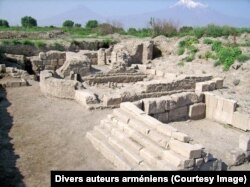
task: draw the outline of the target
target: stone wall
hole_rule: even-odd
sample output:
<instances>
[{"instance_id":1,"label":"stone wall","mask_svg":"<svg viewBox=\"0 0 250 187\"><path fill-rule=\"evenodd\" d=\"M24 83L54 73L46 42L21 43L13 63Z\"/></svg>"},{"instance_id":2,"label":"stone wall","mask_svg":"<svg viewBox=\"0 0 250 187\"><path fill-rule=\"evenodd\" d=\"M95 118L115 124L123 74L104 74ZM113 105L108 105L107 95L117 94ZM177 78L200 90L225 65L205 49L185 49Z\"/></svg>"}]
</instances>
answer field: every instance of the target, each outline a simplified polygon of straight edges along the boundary
<instances>
[{"instance_id":1,"label":"stone wall","mask_svg":"<svg viewBox=\"0 0 250 187\"><path fill-rule=\"evenodd\" d=\"M55 75L53 71L52 71L44 70L46 71L42 71L40 75L40 88L43 93L47 95L49 95L60 98L71 99L75 99L75 91L78 86L79 82L71 80L69 80L59 79L54 77Z\"/></svg>"},{"instance_id":2,"label":"stone wall","mask_svg":"<svg viewBox=\"0 0 250 187\"><path fill-rule=\"evenodd\" d=\"M93 130L87 133L87 137L98 151L102 153L104 157L110 161L120 170L199 170L200 166L207 163L206 153L202 145L194 144L190 143L191 137L183 133L178 131L174 127L164 124L150 116L135 106L134 104L128 102L126 103L121 103L120 109L115 109L112 114L108 115L105 119L101 120L100 125L96 126Z\"/></svg>"},{"instance_id":3,"label":"stone wall","mask_svg":"<svg viewBox=\"0 0 250 187\"><path fill-rule=\"evenodd\" d=\"M32 64L33 71L38 72L44 70L55 70L63 65L66 59L66 54L65 52L55 51L50 51L46 52L40 52L38 56L32 57L31 56L30 60Z\"/></svg>"},{"instance_id":4,"label":"stone wall","mask_svg":"<svg viewBox=\"0 0 250 187\"><path fill-rule=\"evenodd\" d=\"M122 65L129 66L132 64L147 64L153 57L153 42L151 41L130 40L129 40L128 41L124 41L115 45L111 48L104 50L106 49L100 49L98 52L98 63L99 65L110 64L114 67L120 66Z\"/></svg>"},{"instance_id":5,"label":"stone wall","mask_svg":"<svg viewBox=\"0 0 250 187\"><path fill-rule=\"evenodd\" d=\"M198 76L195 75L191 76L181 76L172 81L166 80L155 80L144 82L139 82L135 85L143 89L144 92L158 92L178 90L193 89L195 88L197 82L201 82L209 80L213 79L212 78L212 76L206 75Z\"/></svg>"},{"instance_id":6,"label":"stone wall","mask_svg":"<svg viewBox=\"0 0 250 187\"><path fill-rule=\"evenodd\" d=\"M93 76L85 77L82 79L86 82L91 85L94 84L99 84L111 82L122 83L136 82L141 81L145 78L147 77L147 75L138 73L110 73L108 74L97 74Z\"/></svg>"},{"instance_id":7,"label":"stone wall","mask_svg":"<svg viewBox=\"0 0 250 187\"><path fill-rule=\"evenodd\" d=\"M241 113L237 111L236 112L237 106L237 102L233 100L229 99L226 99L221 96L219 96L209 92L205 92L205 101L207 109L206 110L206 118L214 120L224 124L229 124L235 127L245 131L250 130L250 116L247 114Z\"/></svg>"},{"instance_id":8,"label":"stone wall","mask_svg":"<svg viewBox=\"0 0 250 187\"><path fill-rule=\"evenodd\" d=\"M67 52L67 56L66 60L62 66L56 70L57 74L64 78L70 75L70 72L72 72L79 75L80 76L86 76L90 74L91 62L89 58L83 53L81 53Z\"/></svg>"},{"instance_id":9,"label":"stone wall","mask_svg":"<svg viewBox=\"0 0 250 187\"><path fill-rule=\"evenodd\" d=\"M145 112L145 113L150 115L162 122L167 123L173 121L192 119L200 119L205 118L205 105L206 104L202 103L203 98L203 95L197 95L193 92L185 92L181 93L175 94L169 96L165 96L157 98L151 98L143 99L142 102L142 108Z\"/></svg>"}]
</instances>

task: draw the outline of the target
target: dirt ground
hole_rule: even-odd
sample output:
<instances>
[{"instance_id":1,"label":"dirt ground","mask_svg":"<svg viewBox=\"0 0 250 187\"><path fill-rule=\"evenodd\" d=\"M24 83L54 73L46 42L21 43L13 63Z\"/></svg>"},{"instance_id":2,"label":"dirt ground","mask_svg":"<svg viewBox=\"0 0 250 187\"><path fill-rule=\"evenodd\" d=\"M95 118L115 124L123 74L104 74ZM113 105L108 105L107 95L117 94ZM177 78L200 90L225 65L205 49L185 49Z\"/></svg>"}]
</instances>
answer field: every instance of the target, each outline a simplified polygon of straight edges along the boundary
<instances>
[{"instance_id":1,"label":"dirt ground","mask_svg":"<svg viewBox=\"0 0 250 187\"><path fill-rule=\"evenodd\" d=\"M239 130L231 127L230 126L221 124L210 120L204 119L203 120L191 121L192 120L185 122L174 122L169 124L175 127L181 132L183 132L187 134L193 139L193 143L197 143L203 145L207 151L207 152L211 153L214 157L214 158L221 159L226 162L226 154L230 151L236 149L239 145L239 136L245 132ZM240 166L228 168L228 169L235 170L250 170L250 164L246 162L246 164Z\"/></svg>"},{"instance_id":2,"label":"dirt ground","mask_svg":"<svg viewBox=\"0 0 250 187\"><path fill-rule=\"evenodd\" d=\"M25 186L29 187L40 186L50 186L50 170L112 170L113 166L110 162L103 158L100 153L96 151L91 144L85 137L86 132L92 129L95 125L99 124L99 121L112 111L108 110L102 111L89 111L75 101L58 99L44 96L40 91L38 82L29 87L9 88L6 92L1 89L0 106L0 163L0 180L3 184L1 186ZM7 94L7 100L2 99L5 94Z\"/></svg>"}]
</instances>

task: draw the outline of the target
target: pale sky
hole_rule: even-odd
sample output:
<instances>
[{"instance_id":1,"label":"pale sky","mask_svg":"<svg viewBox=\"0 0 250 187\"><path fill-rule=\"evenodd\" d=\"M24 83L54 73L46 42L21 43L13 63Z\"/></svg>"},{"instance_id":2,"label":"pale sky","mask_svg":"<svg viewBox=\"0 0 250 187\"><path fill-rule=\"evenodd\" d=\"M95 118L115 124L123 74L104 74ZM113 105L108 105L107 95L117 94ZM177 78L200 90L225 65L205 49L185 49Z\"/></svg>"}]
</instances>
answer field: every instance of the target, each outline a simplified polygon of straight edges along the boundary
<instances>
[{"instance_id":1,"label":"pale sky","mask_svg":"<svg viewBox=\"0 0 250 187\"><path fill-rule=\"evenodd\" d=\"M20 18L24 16L32 16L39 20L49 18L74 8L80 5L83 5L102 16L121 16L141 13L159 10L165 8L173 6L177 3L185 3L189 4L193 2L206 6L210 8L226 15L242 18L246 18L250 19L250 0L0 0L0 19L7 19L10 23L12 25L20 24Z\"/></svg>"}]
</instances>

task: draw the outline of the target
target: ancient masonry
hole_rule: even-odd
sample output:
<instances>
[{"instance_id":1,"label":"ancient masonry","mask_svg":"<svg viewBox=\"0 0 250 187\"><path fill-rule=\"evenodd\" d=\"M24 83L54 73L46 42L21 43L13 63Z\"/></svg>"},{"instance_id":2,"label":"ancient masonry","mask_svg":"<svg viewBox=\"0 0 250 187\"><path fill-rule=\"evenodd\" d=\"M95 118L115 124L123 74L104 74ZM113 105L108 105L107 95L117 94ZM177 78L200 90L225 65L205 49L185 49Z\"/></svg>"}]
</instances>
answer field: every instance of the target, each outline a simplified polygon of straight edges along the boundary
<instances>
[{"instance_id":1,"label":"ancient masonry","mask_svg":"<svg viewBox=\"0 0 250 187\"><path fill-rule=\"evenodd\" d=\"M28 59L32 65L33 71L40 76L40 89L45 94L60 98L75 100L85 107L93 109L115 108L112 113L100 122L92 131L88 132L86 136L94 146L99 151L120 170L198 170L210 163L210 155L202 145L192 143L192 138L169 125L166 123L183 120L198 120L206 118L245 131L250 131L250 116L246 113L238 112L239 107L236 101L227 99L213 93L214 90L223 89L223 79L213 77L209 75L179 75L162 72L151 67L150 62L153 58L153 50L156 45L164 51L168 50L158 41L138 41L122 42L106 49L100 49L96 51L79 51L79 53L50 51ZM238 165L249 159L250 151L250 136L245 134L239 138L239 147L228 154L231 165ZM0 64L0 72L5 73L22 78L22 72L13 68L7 68ZM21 79L21 83L12 83L14 85L29 85L25 80ZM95 70L100 67L109 67L109 71ZM2 84L6 88L10 83Z\"/></svg>"}]
</instances>

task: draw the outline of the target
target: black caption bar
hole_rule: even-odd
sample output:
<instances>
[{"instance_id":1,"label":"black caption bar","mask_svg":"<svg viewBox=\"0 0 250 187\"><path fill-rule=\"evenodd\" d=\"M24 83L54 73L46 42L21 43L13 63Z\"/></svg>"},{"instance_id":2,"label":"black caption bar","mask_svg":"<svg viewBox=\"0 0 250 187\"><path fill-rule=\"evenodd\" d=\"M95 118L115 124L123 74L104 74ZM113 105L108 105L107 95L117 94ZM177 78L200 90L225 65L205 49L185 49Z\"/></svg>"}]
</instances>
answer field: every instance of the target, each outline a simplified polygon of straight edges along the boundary
<instances>
[{"instance_id":1,"label":"black caption bar","mask_svg":"<svg viewBox=\"0 0 250 187\"><path fill-rule=\"evenodd\" d=\"M174 184L187 183L194 184L192 183L205 184L250 184L247 179L250 179L250 171L235 171L213 172L205 172L189 171L191 172L179 171L174 172L166 171L51 171L51 187L69 187L81 186L92 183L106 183L110 184L125 183L146 183L153 184L151 183L168 184Z\"/></svg>"}]
</instances>

